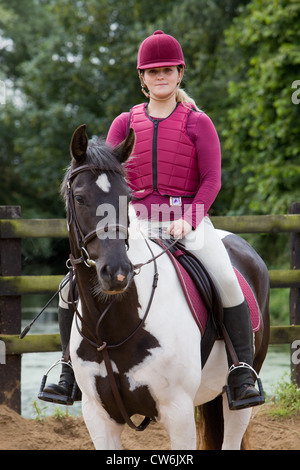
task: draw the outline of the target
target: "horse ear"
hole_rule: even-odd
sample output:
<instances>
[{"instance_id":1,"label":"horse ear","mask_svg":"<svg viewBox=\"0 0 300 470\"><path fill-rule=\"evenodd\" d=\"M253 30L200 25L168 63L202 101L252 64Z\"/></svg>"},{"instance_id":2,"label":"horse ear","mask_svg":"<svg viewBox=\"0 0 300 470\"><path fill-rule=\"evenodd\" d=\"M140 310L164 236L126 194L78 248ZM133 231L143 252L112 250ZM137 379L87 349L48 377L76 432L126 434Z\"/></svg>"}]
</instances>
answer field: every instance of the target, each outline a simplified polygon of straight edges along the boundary
<instances>
[{"instance_id":1,"label":"horse ear","mask_svg":"<svg viewBox=\"0 0 300 470\"><path fill-rule=\"evenodd\" d=\"M85 159L87 147L88 147L88 137L86 133L86 124L83 124L76 129L72 137L70 145L70 149L71 155L77 162L78 163L82 164L84 159Z\"/></svg>"},{"instance_id":2,"label":"horse ear","mask_svg":"<svg viewBox=\"0 0 300 470\"><path fill-rule=\"evenodd\" d=\"M127 136L125 140L114 149L114 155L116 156L120 163L123 163L127 161L131 154L133 150L135 143L135 132L133 128L130 128Z\"/></svg>"}]
</instances>

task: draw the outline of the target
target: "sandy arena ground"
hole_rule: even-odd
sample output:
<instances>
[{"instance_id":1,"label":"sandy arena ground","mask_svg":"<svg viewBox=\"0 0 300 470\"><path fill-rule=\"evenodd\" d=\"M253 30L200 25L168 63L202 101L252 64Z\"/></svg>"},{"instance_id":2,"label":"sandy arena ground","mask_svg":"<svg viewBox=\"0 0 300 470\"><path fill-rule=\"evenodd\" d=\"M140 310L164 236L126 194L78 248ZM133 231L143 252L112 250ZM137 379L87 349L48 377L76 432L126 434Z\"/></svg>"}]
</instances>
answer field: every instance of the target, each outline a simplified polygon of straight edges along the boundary
<instances>
[{"instance_id":1,"label":"sandy arena ground","mask_svg":"<svg viewBox=\"0 0 300 470\"><path fill-rule=\"evenodd\" d=\"M5 406L0 406L0 450L93 450L94 448L82 418L67 417L63 419L51 417L42 421L30 420L24 418ZM283 419L274 419L267 414L264 406L254 413L249 428L251 450L300 450L300 414L293 418ZM157 423L153 423L144 432L136 432L126 427L123 433L123 448L127 450L170 450L169 438L165 430Z\"/></svg>"}]
</instances>

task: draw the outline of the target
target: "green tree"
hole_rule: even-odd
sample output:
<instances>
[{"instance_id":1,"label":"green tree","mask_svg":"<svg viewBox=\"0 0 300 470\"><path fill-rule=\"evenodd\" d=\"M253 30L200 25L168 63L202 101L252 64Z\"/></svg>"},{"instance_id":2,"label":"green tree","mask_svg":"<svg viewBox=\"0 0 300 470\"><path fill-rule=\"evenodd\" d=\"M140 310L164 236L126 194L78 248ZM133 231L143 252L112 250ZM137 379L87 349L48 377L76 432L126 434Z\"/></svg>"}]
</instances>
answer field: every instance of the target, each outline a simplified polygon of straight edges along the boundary
<instances>
[{"instance_id":1,"label":"green tree","mask_svg":"<svg viewBox=\"0 0 300 470\"><path fill-rule=\"evenodd\" d=\"M0 79L6 86L6 103L0 104L0 142L1 150L0 155L1 173L0 204L17 204L24 203L29 208L33 206L32 200L36 197L31 184L27 179L22 168L22 159L17 147L18 140L23 135L24 141L30 133L30 124L26 122L27 132L23 128L21 123L26 113L26 97L23 90L23 85L26 80L21 69L21 64L32 57L38 49L38 42L41 36L50 30L51 23L44 11L40 6L31 1L26 4L26 10L23 3L14 0L9 1L2 0L0 8L0 35L1 39L0 54Z\"/></svg>"},{"instance_id":2,"label":"green tree","mask_svg":"<svg viewBox=\"0 0 300 470\"><path fill-rule=\"evenodd\" d=\"M241 213L287 213L289 204L300 198L300 168L299 164L300 144L299 122L300 114L300 107L292 102L293 83L300 78L300 52L299 48L300 38L300 4L298 0L253 0L233 23L227 34L227 44L236 60L236 66L229 87L229 95L231 102L228 113L228 126L224 132L226 153L230 156L232 179L237 182L233 190L232 210Z\"/></svg>"},{"instance_id":3,"label":"green tree","mask_svg":"<svg viewBox=\"0 0 300 470\"><path fill-rule=\"evenodd\" d=\"M151 6L146 0L138 1L133 0L113 2L102 0L75 1L65 0L36 1L32 0L11 1L3 0L3 16L0 20L1 35L11 40L12 46L1 51L0 64L5 64L4 70L5 78L13 81L15 89L21 91L21 102L18 106L10 99L4 109L0 109L1 129L0 140L4 142L5 154L0 157L6 173L1 200L2 204L22 203L24 216L32 215L33 206L37 215L63 215L64 209L58 197L59 187L63 172L69 161L69 143L73 130L84 121L87 125L89 136L101 134L105 136L111 122L118 113L128 109L141 98L136 68L137 47L144 37L147 29L149 34L154 31L150 25L163 10L168 12L168 6L174 3L170 0Z\"/></svg>"}]
</instances>

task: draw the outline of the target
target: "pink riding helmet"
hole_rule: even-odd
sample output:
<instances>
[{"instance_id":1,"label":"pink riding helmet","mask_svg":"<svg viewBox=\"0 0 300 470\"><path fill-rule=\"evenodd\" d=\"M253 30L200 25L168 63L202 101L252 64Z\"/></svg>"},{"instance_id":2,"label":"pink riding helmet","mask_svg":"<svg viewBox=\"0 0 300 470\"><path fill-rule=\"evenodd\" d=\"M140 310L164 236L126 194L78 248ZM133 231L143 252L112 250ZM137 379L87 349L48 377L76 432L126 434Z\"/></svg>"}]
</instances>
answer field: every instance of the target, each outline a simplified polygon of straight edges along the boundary
<instances>
[{"instance_id":1,"label":"pink riding helmet","mask_svg":"<svg viewBox=\"0 0 300 470\"><path fill-rule=\"evenodd\" d=\"M137 69L143 70L145 69L169 66L183 65L185 68L185 63L182 49L178 41L173 37L167 34L162 31L158 30L144 40L141 44L138 52Z\"/></svg>"}]
</instances>

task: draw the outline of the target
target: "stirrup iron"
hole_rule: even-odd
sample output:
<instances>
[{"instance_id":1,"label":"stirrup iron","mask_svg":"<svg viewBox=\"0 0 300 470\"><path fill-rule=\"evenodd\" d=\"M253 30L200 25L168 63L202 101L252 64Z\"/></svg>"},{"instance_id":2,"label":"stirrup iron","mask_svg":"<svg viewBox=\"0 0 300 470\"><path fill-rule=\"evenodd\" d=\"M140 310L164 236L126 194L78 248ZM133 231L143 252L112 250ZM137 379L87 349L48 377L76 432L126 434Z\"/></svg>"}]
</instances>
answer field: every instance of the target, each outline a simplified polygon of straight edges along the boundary
<instances>
[{"instance_id":1,"label":"stirrup iron","mask_svg":"<svg viewBox=\"0 0 300 470\"><path fill-rule=\"evenodd\" d=\"M256 372L253 367L248 364L244 362L240 362L238 366L232 364L228 372L226 384L224 387L227 395L229 407L230 410L237 410L257 406L265 403L265 397L263 388L261 380ZM239 368L247 368L251 370L257 381L258 388L259 394L258 396L246 398L242 400L233 400L232 397L230 388L228 384L228 380L230 373Z\"/></svg>"},{"instance_id":2,"label":"stirrup iron","mask_svg":"<svg viewBox=\"0 0 300 470\"><path fill-rule=\"evenodd\" d=\"M48 392L44 392L44 390L49 373L52 369L58 365L66 364L73 369L71 361L66 362L65 360L60 359L54 363L47 371L43 377L42 380L39 393L38 394L38 399L49 402L68 406L73 405L76 396L78 391L78 386L74 378L74 384L70 396L66 395L60 395L53 393Z\"/></svg>"}]
</instances>

